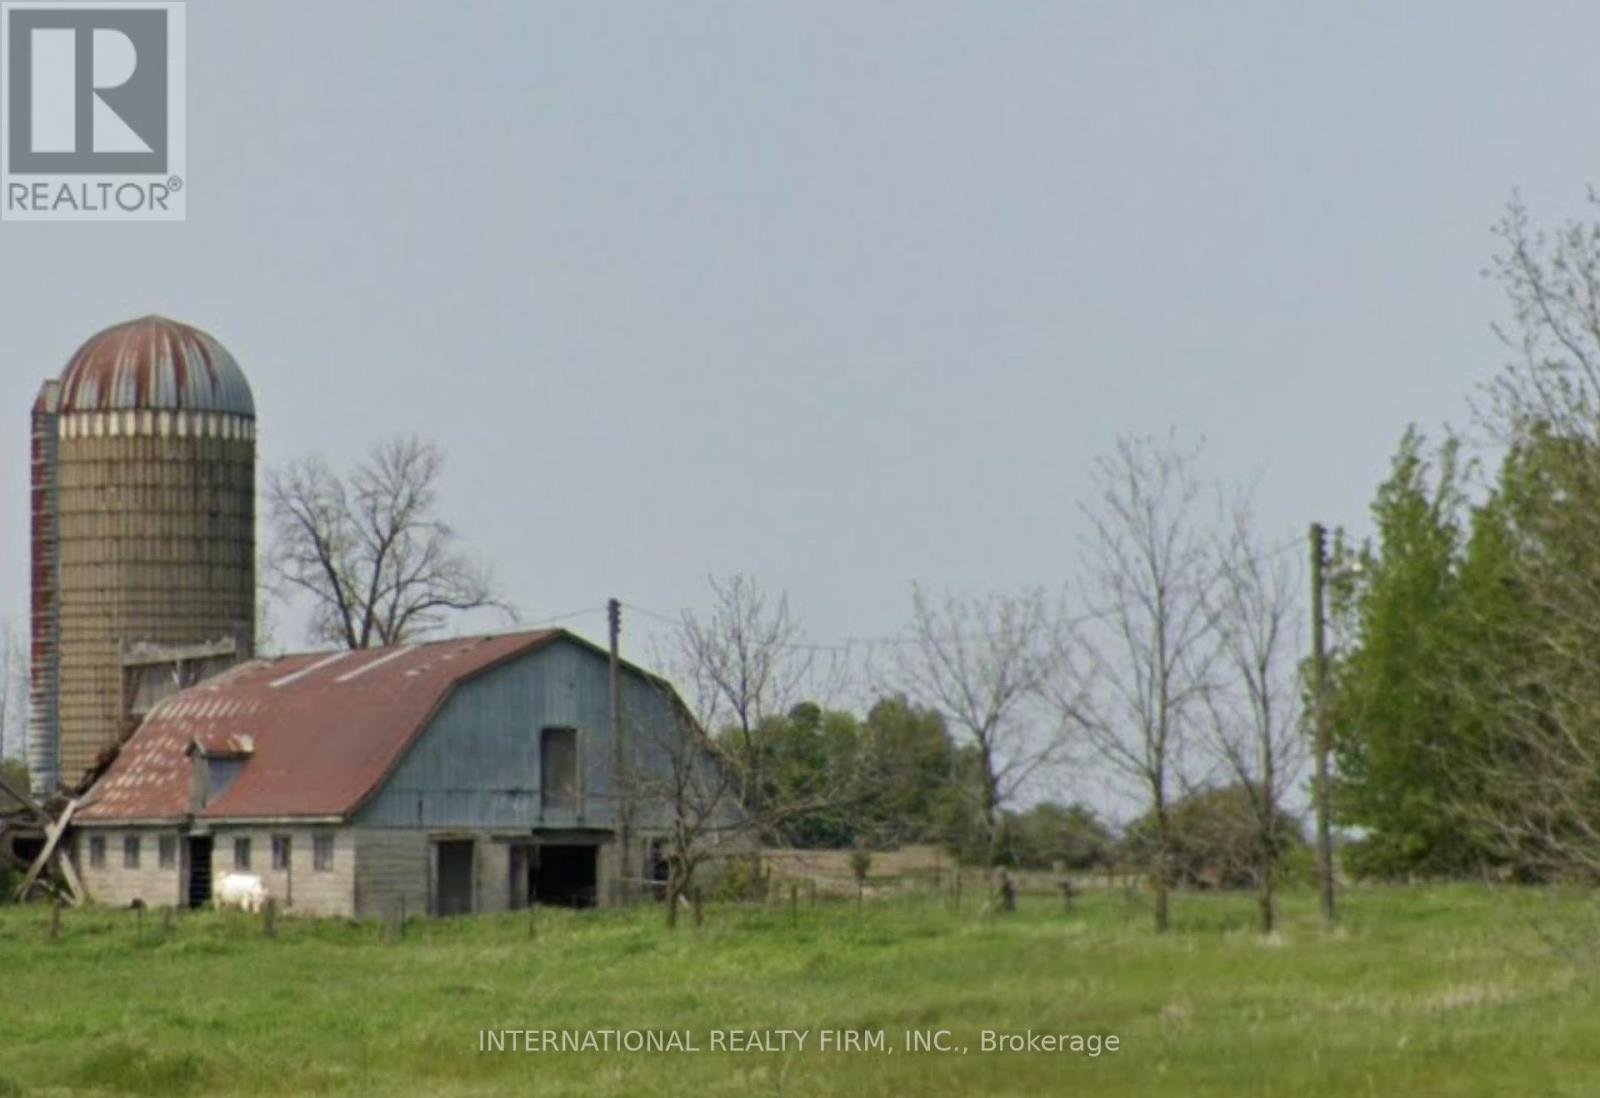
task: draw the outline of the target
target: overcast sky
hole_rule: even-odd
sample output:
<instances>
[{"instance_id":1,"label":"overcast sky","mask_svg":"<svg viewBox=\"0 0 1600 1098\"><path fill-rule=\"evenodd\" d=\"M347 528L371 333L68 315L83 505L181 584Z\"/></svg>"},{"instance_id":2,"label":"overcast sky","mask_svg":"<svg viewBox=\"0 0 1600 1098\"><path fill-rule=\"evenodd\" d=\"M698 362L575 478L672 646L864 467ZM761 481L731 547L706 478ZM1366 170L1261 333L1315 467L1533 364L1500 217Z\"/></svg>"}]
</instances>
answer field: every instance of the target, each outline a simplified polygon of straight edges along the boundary
<instances>
[{"instance_id":1,"label":"overcast sky","mask_svg":"<svg viewBox=\"0 0 1600 1098\"><path fill-rule=\"evenodd\" d=\"M0 612L21 624L26 604L26 416L37 387L96 329L154 311L205 327L234 351L255 388L264 467L316 450L342 462L394 432L420 432L448 449L445 514L491 562L528 620L621 598L663 612L704 603L707 573L749 572L788 592L816 640L896 632L907 617L909 583L985 592L1073 578L1089 462L1121 433L1180 431L1209 439L1208 473L1256 483L1266 538L1300 538L1309 519L1363 528L1369 496L1404 425L1466 419L1466 396L1502 359L1489 328L1502 306L1481 271L1495 248L1489 229L1515 187L1544 221L1574 213L1595 173L1599 10L1593 4L1206 4L915 2L746 4L370 3L189 3L189 211L187 224L0 224L0 396L12 426L0 465ZM573 623L599 637L599 614Z\"/></svg>"}]
</instances>

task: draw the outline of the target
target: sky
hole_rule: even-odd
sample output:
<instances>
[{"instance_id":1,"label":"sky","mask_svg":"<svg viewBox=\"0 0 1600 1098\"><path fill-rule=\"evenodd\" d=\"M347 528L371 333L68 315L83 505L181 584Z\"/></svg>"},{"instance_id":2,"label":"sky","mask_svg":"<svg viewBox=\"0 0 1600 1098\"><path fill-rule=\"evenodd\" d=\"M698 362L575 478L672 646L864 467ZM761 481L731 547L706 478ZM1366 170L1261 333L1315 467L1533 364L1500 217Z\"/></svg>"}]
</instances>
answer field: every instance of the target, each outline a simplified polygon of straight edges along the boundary
<instances>
[{"instance_id":1,"label":"sky","mask_svg":"<svg viewBox=\"0 0 1600 1098\"><path fill-rule=\"evenodd\" d=\"M1490 229L1515 191L1545 224L1580 213L1593 167L1600 7L1581 4L976 3L415 3L192 0L188 6L188 221L177 224L0 223L0 407L11 409L0 483L0 616L22 624L26 605L27 413L38 387L97 329L154 311L206 328L234 352L255 389L264 469L316 451L343 464L397 432L431 437L448 451L443 511L530 623L618 598L667 615L706 604L709 574L749 573L788 596L817 642L897 633L908 619L910 583L976 593L1069 583L1078 575L1091 461L1126 433L1204 437L1206 475L1254 487L1264 539L1298 539L1312 519L1363 531L1368 501L1406 424L1465 423L1468 396L1505 358L1489 327L1505 312L1484 270L1496 248ZM646 659L643 615L625 622L625 652ZM601 612L567 622L599 638Z\"/></svg>"}]
</instances>

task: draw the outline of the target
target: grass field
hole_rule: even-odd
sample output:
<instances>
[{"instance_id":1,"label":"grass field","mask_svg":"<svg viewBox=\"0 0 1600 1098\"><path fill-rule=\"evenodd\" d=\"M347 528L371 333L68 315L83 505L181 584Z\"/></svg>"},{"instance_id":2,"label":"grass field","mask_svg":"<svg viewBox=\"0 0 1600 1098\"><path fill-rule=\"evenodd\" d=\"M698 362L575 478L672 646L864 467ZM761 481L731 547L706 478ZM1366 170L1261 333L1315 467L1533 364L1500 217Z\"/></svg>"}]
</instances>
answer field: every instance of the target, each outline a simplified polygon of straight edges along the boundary
<instances>
[{"instance_id":1,"label":"grass field","mask_svg":"<svg viewBox=\"0 0 1600 1098\"><path fill-rule=\"evenodd\" d=\"M150 914L139 939L131 911L68 911L60 941L51 941L46 908L0 909L0 1094L76 1094L719 1095L1589 1095L1600 1093L1600 928L1593 895L1466 886L1351 891L1340 931L1320 931L1309 892L1287 898L1285 933L1269 942L1252 932L1248 896L1180 896L1175 934L1153 938L1144 901L1115 892L1088 893L1065 915L1057 898L1029 897L1011 919L953 912L936 897L802 905L798 909L709 906L705 927L666 931L655 908L624 913L539 912L535 923L523 915L411 923L402 942L374 923L280 920L275 940L246 915L183 914L166 937ZM814 1031L804 1052L479 1052L480 1029L686 1029L704 1049L712 1031L754 1027L885 1031L885 1052L819 1051ZM1117 1053L979 1052L980 1030L1118 1035ZM907 1052L900 1044L905 1029L948 1029L968 1053Z\"/></svg>"}]
</instances>

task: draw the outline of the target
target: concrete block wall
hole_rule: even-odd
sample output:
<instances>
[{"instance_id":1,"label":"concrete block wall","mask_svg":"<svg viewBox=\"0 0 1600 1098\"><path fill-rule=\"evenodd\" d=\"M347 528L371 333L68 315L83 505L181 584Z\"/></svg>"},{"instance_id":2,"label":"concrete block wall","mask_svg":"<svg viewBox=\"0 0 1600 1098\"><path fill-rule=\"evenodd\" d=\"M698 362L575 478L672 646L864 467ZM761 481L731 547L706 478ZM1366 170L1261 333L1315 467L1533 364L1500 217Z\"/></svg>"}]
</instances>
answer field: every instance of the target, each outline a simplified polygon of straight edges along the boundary
<instances>
[{"instance_id":1,"label":"concrete block wall","mask_svg":"<svg viewBox=\"0 0 1600 1098\"><path fill-rule=\"evenodd\" d=\"M182 906L185 901L182 870L183 841L174 829L148 828L83 828L74 832L72 854L74 865L92 901L109 906L125 907L137 900L152 908ZM160 863L160 838L164 835L174 838L176 843L172 865L163 869ZM125 864L125 840L131 837L139 839L139 865L132 869ZM94 840L104 840L104 861L99 867L93 864L91 851Z\"/></svg>"},{"instance_id":2,"label":"concrete block wall","mask_svg":"<svg viewBox=\"0 0 1600 1098\"><path fill-rule=\"evenodd\" d=\"M354 914L357 856L354 832L349 827L262 826L240 827L225 826L213 828L212 872L214 890L226 873L247 873L260 877L267 893L284 913L332 916ZM317 870L314 861L314 838L318 833L334 836L333 864L330 870ZM274 869L272 855L273 836L287 836L290 841L290 856L287 868ZM250 868L237 867L235 857L235 839L250 838Z\"/></svg>"}]
</instances>

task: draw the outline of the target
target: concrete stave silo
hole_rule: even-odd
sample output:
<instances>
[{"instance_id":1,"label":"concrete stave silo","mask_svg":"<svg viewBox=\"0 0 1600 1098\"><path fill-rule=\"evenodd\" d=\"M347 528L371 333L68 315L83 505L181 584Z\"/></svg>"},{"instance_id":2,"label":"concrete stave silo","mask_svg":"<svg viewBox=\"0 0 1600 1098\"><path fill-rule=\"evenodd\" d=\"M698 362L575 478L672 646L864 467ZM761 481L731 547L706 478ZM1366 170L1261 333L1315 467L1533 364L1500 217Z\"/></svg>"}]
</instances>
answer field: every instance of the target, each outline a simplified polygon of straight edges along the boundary
<instances>
[{"instance_id":1,"label":"concrete stave silo","mask_svg":"<svg viewBox=\"0 0 1600 1098\"><path fill-rule=\"evenodd\" d=\"M231 354L205 332L163 318L149 317L108 329L83 344L57 381L46 382L34 412L34 598L30 757L44 770L35 777L40 788L75 787L132 731L135 715L130 667L164 651L243 657L251 651L255 617L255 412L249 385ZM182 678L181 656L171 670Z\"/></svg>"}]
</instances>

